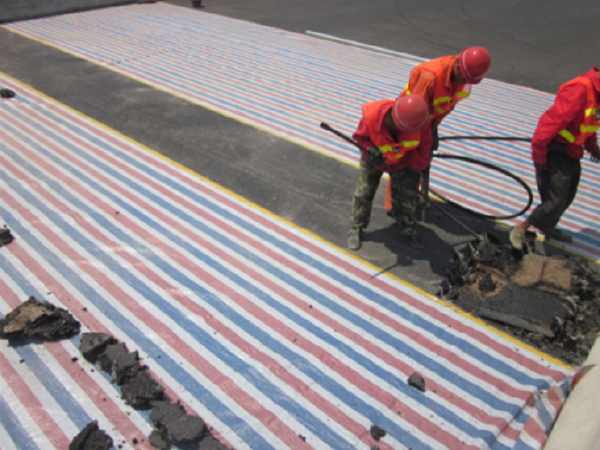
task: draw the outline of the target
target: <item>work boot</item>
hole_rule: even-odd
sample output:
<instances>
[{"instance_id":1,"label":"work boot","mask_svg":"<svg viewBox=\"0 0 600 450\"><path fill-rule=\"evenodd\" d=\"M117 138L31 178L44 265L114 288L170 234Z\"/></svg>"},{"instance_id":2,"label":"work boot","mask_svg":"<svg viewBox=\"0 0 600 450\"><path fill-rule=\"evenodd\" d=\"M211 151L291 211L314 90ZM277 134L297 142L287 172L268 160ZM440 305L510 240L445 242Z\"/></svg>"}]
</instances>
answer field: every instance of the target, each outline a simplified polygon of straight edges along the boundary
<instances>
[{"instance_id":1,"label":"work boot","mask_svg":"<svg viewBox=\"0 0 600 450\"><path fill-rule=\"evenodd\" d=\"M402 233L403 235L407 240L411 246L412 247L416 249L421 249L425 248L423 243L420 239L417 234L407 234L403 232Z\"/></svg>"},{"instance_id":2,"label":"work boot","mask_svg":"<svg viewBox=\"0 0 600 450\"><path fill-rule=\"evenodd\" d=\"M351 230L349 233L347 240L347 245L350 250L355 251L359 250L361 247L361 230Z\"/></svg>"},{"instance_id":3,"label":"work boot","mask_svg":"<svg viewBox=\"0 0 600 450\"><path fill-rule=\"evenodd\" d=\"M522 250L525 237L525 233L521 232L516 226L510 229L509 238L511 244L514 248L518 250Z\"/></svg>"}]
</instances>

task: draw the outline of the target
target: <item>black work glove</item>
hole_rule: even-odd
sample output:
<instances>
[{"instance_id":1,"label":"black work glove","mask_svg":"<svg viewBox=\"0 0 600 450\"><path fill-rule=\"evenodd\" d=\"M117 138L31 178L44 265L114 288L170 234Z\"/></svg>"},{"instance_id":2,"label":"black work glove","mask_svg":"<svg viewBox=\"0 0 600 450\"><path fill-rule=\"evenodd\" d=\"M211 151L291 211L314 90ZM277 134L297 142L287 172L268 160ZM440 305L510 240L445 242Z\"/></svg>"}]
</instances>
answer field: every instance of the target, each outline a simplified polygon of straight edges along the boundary
<instances>
[{"instance_id":1,"label":"black work glove","mask_svg":"<svg viewBox=\"0 0 600 450\"><path fill-rule=\"evenodd\" d=\"M375 166L381 166L385 164L385 158L382 152L378 150L375 146L371 145L367 152L366 157L367 161L371 164Z\"/></svg>"},{"instance_id":2,"label":"black work glove","mask_svg":"<svg viewBox=\"0 0 600 450\"><path fill-rule=\"evenodd\" d=\"M11 98L15 96L16 94L15 92L9 89L0 89L0 97L5 98Z\"/></svg>"}]
</instances>

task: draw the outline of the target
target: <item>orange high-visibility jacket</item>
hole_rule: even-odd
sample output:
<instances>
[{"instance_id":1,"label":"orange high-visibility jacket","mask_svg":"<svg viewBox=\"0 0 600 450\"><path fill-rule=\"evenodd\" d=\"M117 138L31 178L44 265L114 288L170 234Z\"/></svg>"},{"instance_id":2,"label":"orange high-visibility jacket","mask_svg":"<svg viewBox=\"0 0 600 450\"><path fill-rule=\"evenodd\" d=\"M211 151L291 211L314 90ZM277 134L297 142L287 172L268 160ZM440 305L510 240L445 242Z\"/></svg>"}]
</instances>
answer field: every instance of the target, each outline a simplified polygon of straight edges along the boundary
<instances>
[{"instance_id":1,"label":"orange high-visibility jacket","mask_svg":"<svg viewBox=\"0 0 600 450\"><path fill-rule=\"evenodd\" d=\"M596 98L596 94L591 81L588 77L580 76L560 86L559 92L567 86L577 83L583 84L586 90L586 102L583 116L578 117L573 121L564 129L558 133L571 144L579 145L583 145L587 138L595 134L600 127L600 108Z\"/></svg>"},{"instance_id":2,"label":"orange high-visibility jacket","mask_svg":"<svg viewBox=\"0 0 600 450\"><path fill-rule=\"evenodd\" d=\"M386 165L391 166L395 165L406 153L419 147L421 136L421 131L409 133L404 132L400 134L400 141L396 143L392 143L379 133L371 133L370 138L371 142L383 153L386 161ZM362 105L363 116L370 131L375 129L379 120L379 113L382 104L392 102L392 100L381 100L368 103Z\"/></svg>"},{"instance_id":3,"label":"orange high-visibility jacket","mask_svg":"<svg viewBox=\"0 0 600 450\"><path fill-rule=\"evenodd\" d=\"M458 101L468 97L470 93L470 84L454 86L450 78L453 66L458 56L444 56L415 66L411 72L410 78L401 95L407 95L413 93L424 95L420 92L413 92L420 72L425 71L431 72L434 76L433 96L431 99L424 96L429 105L430 119L437 124L450 112L454 109Z\"/></svg>"}]
</instances>

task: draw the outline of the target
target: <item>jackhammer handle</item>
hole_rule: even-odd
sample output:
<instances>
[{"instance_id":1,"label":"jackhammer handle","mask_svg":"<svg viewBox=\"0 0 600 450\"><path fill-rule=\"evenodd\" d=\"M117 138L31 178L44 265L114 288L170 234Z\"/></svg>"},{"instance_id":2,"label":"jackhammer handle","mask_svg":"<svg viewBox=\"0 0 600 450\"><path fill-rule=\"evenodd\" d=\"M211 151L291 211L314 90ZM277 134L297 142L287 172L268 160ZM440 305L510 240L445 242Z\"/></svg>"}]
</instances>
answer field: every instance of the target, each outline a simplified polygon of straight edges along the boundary
<instances>
[{"instance_id":1,"label":"jackhammer handle","mask_svg":"<svg viewBox=\"0 0 600 450\"><path fill-rule=\"evenodd\" d=\"M338 131L333 128L328 124L324 122L321 122L320 126L324 129L333 133L342 138L348 142L354 145L360 150L365 151L363 152L368 152L368 150L366 149L356 141L353 139Z\"/></svg>"}]
</instances>

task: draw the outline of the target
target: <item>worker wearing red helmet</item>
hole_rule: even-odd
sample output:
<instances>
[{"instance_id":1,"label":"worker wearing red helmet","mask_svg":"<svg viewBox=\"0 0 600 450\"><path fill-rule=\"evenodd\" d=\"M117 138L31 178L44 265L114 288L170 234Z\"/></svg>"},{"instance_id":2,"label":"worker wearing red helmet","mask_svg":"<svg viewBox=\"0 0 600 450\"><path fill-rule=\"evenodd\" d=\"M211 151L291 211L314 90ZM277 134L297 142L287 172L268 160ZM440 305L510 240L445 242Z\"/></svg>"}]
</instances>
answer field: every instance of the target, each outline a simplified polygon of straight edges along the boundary
<instances>
[{"instance_id":1,"label":"worker wearing red helmet","mask_svg":"<svg viewBox=\"0 0 600 450\"><path fill-rule=\"evenodd\" d=\"M560 86L553 104L540 118L531 142L532 157L536 173L536 179L541 202L526 219L511 229L509 236L512 246L522 250L526 230L531 226L536 228L548 239L553 239L564 242L572 242L572 234L556 228L561 217L575 199L581 176L581 161L585 150L589 151L591 162L600 163L600 148L597 141L597 132L600 128L600 70L594 67L590 71L575 78Z\"/></svg>"},{"instance_id":2,"label":"worker wearing red helmet","mask_svg":"<svg viewBox=\"0 0 600 450\"><path fill-rule=\"evenodd\" d=\"M411 72L410 78L401 95L414 94L422 96L428 104L432 130L433 141L432 150L437 150L439 141L437 129L442 120L456 107L457 103L469 96L471 85L480 83L489 69L491 64L490 55L484 47L467 47L458 55L440 57L415 66ZM388 185L385 209L391 209L391 189ZM427 188L429 168L424 171L422 190L426 192Z\"/></svg>"},{"instance_id":3,"label":"worker wearing red helmet","mask_svg":"<svg viewBox=\"0 0 600 450\"><path fill-rule=\"evenodd\" d=\"M416 206L416 189L421 173L430 163L430 150L432 142L428 108L423 98L417 95L406 95L393 100L383 100L362 104L363 115L353 137L364 149L361 153L358 184L354 193L350 221L351 227L346 245L352 250L357 250L361 247L362 230L366 228L370 221L373 199L384 171L390 175L392 190L392 209L402 233L414 248L424 248L417 235L415 214Z\"/></svg>"}]
</instances>

